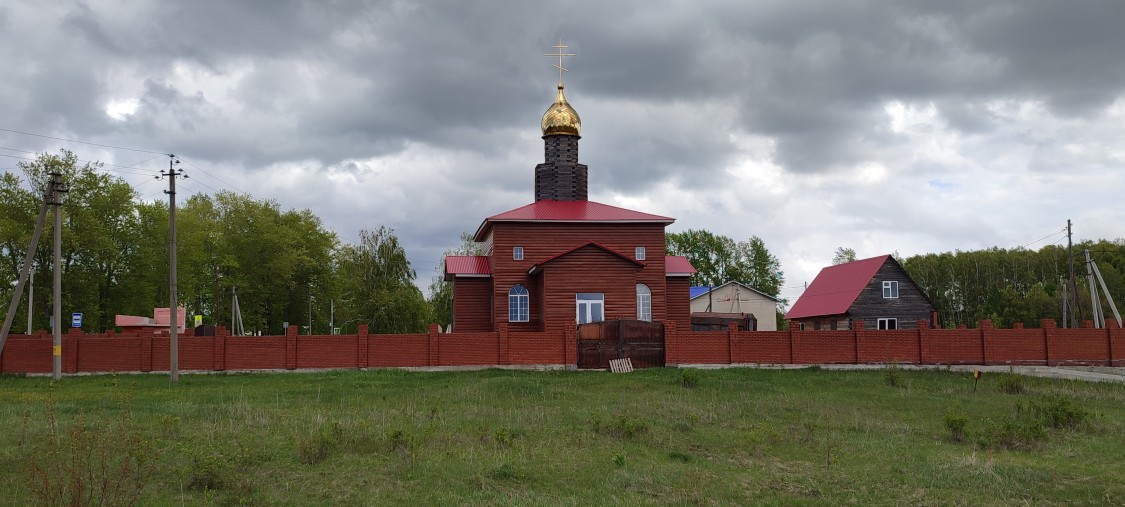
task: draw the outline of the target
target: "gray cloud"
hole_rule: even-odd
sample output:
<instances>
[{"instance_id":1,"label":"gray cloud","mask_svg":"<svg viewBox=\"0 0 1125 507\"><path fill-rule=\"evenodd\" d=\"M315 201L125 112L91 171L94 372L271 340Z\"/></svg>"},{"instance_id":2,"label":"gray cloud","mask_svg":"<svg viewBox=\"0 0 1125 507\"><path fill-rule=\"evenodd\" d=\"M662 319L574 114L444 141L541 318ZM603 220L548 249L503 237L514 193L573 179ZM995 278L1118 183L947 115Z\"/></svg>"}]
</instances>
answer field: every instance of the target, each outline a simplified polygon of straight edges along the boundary
<instances>
[{"instance_id":1,"label":"gray cloud","mask_svg":"<svg viewBox=\"0 0 1125 507\"><path fill-rule=\"evenodd\" d=\"M132 2L110 8L77 0L49 5L25 0L0 4L0 127L116 145L175 152L238 188L266 193L286 207L309 207L346 238L380 224L396 225L420 273L425 273L462 230L474 230L481 218L531 201L531 170L543 157L537 122L553 97L556 75L544 55L560 37L579 55L568 60L567 95L584 119L582 159L591 169L592 194L648 202L652 212L682 214L679 224L714 227L737 237L763 236L795 264L813 264L850 238L862 238L880 252L949 245L1006 244L1005 235L1020 236L1027 222L1059 220L1060 209L1031 219L1021 199L1052 195L1043 181L1060 168L1119 180L1123 165L1114 136L1121 126L1125 68L1119 64L1125 4L1111 0L894 2L870 0L658 2L582 2L536 5L523 2L389 1ZM34 151L74 145L0 132L0 146ZM948 225L986 211L998 221L970 235ZM135 103L136 110L117 119L106 116L108 103ZM986 185L1004 185L985 203L966 197ZM133 163L130 153L91 150L88 154ZM897 104L923 119L894 119L887 104ZM878 199L880 195L923 194L925 199Z\"/></svg>"}]
</instances>

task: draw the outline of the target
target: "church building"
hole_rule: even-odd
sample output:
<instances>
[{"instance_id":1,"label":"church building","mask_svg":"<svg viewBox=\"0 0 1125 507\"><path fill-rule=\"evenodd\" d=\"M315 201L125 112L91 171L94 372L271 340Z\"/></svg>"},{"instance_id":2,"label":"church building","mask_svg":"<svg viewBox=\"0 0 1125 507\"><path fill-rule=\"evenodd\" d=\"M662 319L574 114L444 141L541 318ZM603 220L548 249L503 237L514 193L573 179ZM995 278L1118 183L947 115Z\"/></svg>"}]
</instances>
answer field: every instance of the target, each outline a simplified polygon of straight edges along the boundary
<instances>
[{"instance_id":1,"label":"church building","mask_svg":"<svg viewBox=\"0 0 1125 507\"><path fill-rule=\"evenodd\" d=\"M484 218L473 239L481 245L482 256L448 256L445 260L445 279L453 283L453 327L455 332L496 331L498 323L506 323L510 332L546 331L583 323L614 319L675 322L679 329L690 330L689 277L696 271L685 257L665 255L665 227L674 222L672 218L625 209L588 200L587 166L579 162L580 117L565 99L561 78L555 101L547 110L540 121L546 159L534 168L534 203Z\"/></svg>"}]
</instances>

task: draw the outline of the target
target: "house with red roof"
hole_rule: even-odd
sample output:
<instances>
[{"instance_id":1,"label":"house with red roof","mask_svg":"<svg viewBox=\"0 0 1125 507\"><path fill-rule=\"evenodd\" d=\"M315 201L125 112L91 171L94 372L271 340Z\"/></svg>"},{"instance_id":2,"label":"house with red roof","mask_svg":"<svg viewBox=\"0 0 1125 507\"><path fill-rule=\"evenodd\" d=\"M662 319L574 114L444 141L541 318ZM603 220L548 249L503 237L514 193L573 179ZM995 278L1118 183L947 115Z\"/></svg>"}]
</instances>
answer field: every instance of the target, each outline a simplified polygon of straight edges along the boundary
<instances>
[{"instance_id":1,"label":"house with red roof","mask_svg":"<svg viewBox=\"0 0 1125 507\"><path fill-rule=\"evenodd\" d=\"M587 166L578 162L578 143L581 126L579 116L566 100L560 82L555 101L542 117L541 127L545 146L545 161L535 167L534 203L485 218L473 237L481 246L482 255L446 257L444 278L453 283L453 327L456 332L495 331L498 323L506 323L510 332L542 331L611 319L630 319L675 322L680 329L690 329L689 278L696 271L684 257L665 255L665 228L674 222L673 218L640 212L587 200Z\"/></svg>"},{"instance_id":2,"label":"house with red roof","mask_svg":"<svg viewBox=\"0 0 1125 507\"><path fill-rule=\"evenodd\" d=\"M853 329L855 321L863 321L865 329L916 329L918 320L928 321L931 327L937 327L937 310L931 299L916 284L892 255L884 255L823 268L785 316L792 329L813 330Z\"/></svg>"}]
</instances>

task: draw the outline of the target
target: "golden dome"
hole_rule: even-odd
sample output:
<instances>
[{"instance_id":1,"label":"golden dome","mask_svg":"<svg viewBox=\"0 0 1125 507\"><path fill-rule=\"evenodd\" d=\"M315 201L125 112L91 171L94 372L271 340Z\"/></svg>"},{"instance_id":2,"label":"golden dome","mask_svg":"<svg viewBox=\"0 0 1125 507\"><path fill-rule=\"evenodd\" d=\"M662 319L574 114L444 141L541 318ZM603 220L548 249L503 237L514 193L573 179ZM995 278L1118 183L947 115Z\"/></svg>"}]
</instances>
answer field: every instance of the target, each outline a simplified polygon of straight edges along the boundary
<instances>
[{"instance_id":1,"label":"golden dome","mask_svg":"<svg viewBox=\"0 0 1125 507\"><path fill-rule=\"evenodd\" d=\"M565 98L563 91L564 86L560 83L558 86L558 93L555 101L544 114L542 119L541 126L543 135L567 135L580 136L581 122L579 115L568 103Z\"/></svg>"}]
</instances>

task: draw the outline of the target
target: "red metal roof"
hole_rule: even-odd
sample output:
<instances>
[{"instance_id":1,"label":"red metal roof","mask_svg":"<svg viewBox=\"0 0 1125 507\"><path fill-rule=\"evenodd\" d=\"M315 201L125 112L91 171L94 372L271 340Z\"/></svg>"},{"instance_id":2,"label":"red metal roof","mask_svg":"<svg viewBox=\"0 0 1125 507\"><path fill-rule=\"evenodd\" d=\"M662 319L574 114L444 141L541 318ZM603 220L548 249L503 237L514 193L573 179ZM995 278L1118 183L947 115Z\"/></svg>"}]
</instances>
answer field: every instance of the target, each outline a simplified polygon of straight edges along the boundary
<instances>
[{"instance_id":1,"label":"red metal roof","mask_svg":"<svg viewBox=\"0 0 1125 507\"><path fill-rule=\"evenodd\" d=\"M491 267L488 256L446 256L445 261L445 278L448 280L455 276L492 276Z\"/></svg>"},{"instance_id":2,"label":"red metal roof","mask_svg":"<svg viewBox=\"0 0 1125 507\"><path fill-rule=\"evenodd\" d=\"M599 222L622 223L657 223L670 224L674 222L673 218L649 214L585 200L581 201L567 201L541 200L531 204L486 218L479 228L475 236L476 241L483 241L483 234L491 222Z\"/></svg>"},{"instance_id":3,"label":"red metal roof","mask_svg":"<svg viewBox=\"0 0 1125 507\"><path fill-rule=\"evenodd\" d=\"M533 274L545 264L574 252L575 251L588 246L595 247L629 262L633 263L640 267L644 267L645 263L636 260L614 250L594 242L590 242L582 244L550 257L535 263L528 271L529 274Z\"/></svg>"},{"instance_id":4,"label":"red metal roof","mask_svg":"<svg viewBox=\"0 0 1125 507\"><path fill-rule=\"evenodd\" d=\"M666 276L689 276L697 272L697 271L686 257L682 256L665 256L665 266Z\"/></svg>"},{"instance_id":5,"label":"red metal roof","mask_svg":"<svg viewBox=\"0 0 1125 507\"><path fill-rule=\"evenodd\" d=\"M845 314L859 295L890 256L885 255L827 267L823 268L785 316L787 320L818 316Z\"/></svg>"}]
</instances>

